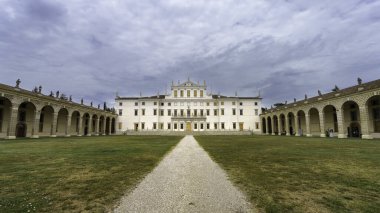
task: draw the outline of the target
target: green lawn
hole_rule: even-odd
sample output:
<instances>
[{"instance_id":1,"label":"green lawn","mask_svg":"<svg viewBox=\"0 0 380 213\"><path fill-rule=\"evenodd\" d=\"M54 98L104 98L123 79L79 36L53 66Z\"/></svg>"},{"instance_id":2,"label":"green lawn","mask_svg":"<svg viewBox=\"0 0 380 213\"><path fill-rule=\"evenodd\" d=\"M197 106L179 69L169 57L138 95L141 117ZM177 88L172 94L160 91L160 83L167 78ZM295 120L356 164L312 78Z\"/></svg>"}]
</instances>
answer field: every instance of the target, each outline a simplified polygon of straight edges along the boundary
<instances>
[{"instance_id":1,"label":"green lawn","mask_svg":"<svg viewBox=\"0 0 380 213\"><path fill-rule=\"evenodd\" d=\"M211 156L211 157L225 169L234 183L241 188L261 211L270 212L375 212L380 212L380 140L371 141L363 140L294 137L266 136L197 136L197 140Z\"/></svg>"},{"instance_id":2,"label":"green lawn","mask_svg":"<svg viewBox=\"0 0 380 213\"><path fill-rule=\"evenodd\" d=\"M100 212L109 211L127 190L131 190L146 174L150 172L170 149L180 141L180 137L144 136L109 136L107 137L88 137L54 138L10 140L0 140L0 212L60 212L64 211L73 212L85 211L90 212Z\"/></svg>"}]
</instances>

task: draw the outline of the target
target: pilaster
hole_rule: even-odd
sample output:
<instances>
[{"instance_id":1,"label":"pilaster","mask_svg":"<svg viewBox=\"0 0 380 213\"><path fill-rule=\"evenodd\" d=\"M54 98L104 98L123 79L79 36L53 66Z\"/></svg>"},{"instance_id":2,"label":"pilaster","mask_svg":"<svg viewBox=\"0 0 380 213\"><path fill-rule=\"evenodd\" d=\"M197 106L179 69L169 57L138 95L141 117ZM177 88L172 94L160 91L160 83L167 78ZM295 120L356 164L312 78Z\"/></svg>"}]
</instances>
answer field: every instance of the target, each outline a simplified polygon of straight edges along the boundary
<instances>
[{"instance_id":1,"label":"pilaster","mask_svg":"<svg viewBox=\"0 0 380 213\"><path fill-rule=\"evenodd\" d=\"M57 129L56 131L57 125L58 113L53 113L53 119L51 129L51 137L56 137L56 133Z\"/></svg>"},{"instance_id":2,"label":"pilaster","mask_svg":"<svg viewBox=\"0 0 380 213\"><path fill-rule=\"evenodd\" d=\"M8 127L6 139L16 139L16 128L18 116L18 105L16 106L10 107L10 115L8 125Z\"/></svg>"},{"instance_id":3,"label":"pilaster","mask_svg":"<svg viewBox=\"0 0 380 213\"><path fill-rule=\"evenodd\" d=\"M325 116L323 111L321 112L319 112L320 129L320 137L326 137L325 130Z\"/></svg>"}]
</instances>

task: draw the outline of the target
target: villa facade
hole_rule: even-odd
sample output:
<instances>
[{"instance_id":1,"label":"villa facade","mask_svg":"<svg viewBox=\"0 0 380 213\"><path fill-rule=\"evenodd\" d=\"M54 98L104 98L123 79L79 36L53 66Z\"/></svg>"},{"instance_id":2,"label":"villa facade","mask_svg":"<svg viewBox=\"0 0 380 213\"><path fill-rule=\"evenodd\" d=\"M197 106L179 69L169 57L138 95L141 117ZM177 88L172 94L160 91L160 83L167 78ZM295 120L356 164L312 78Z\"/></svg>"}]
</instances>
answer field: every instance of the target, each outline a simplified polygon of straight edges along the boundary
<instances>
[{"instance_id":1,"label":"villa facade","mask_svg":"<svg viewBox=\"0 0 380 213\"><path fill-rule=\"evenodd\" d=\"M254 133L261 133L260 125L261 101L261 97L237 97L239 96L230 97L208 93L206 83L200 84L189 80L183 83L172 84L170 95L160 95L145 97L116 97L115 102L115 108L118 115L116 132L120 133L131 131L145 132L152 131L202 132L213 131L223 132L228 131L250 131Z\"/></svg>"}]
</instances>

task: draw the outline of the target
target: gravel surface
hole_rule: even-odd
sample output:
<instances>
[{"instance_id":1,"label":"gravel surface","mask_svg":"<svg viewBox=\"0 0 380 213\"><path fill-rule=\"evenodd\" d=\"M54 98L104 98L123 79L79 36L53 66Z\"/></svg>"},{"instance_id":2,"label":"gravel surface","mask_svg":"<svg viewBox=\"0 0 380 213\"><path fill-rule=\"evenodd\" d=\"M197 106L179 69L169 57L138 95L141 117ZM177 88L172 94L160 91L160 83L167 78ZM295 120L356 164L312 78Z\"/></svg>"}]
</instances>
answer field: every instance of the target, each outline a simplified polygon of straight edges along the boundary
<instances>
[{"instance_id":1,"label":"gravel surface","mask_svg":"<svg viewBox=\"0 0 380 213\"><path fill-rule=\"evenodd\" d=\"M118 212L215 212L253 212L251 205L247 202L245 197L228 179L226 174L209 156L199 145L193 136L186 136L181 141L159 164L130 194L122 198L119 206L113 211Z\"/></svg>"}]
</instances>

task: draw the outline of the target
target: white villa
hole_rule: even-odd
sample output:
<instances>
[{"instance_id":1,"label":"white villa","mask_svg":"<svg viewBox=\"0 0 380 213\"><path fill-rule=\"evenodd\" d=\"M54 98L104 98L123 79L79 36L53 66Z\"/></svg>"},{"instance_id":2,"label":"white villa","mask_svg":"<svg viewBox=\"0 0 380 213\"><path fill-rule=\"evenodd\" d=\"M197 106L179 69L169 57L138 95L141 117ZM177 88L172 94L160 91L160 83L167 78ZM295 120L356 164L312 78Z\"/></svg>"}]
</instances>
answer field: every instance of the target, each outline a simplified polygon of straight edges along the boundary
<instances>
[{"instance_id":1,"label":"white villa","mask_svg":"<svg viewBox=\"0 0 380 213\"><path fill-rule=\"evenodd\" d=\"M147 97L116 97L115 109L118 115L116 130L119 134L128 131L186 131L190 132L203 131L216 131L220 132L227 131L249 131L255 133L261 133L260 117L261 111L261 97L230 97L208 93L205 81L202 85L189 80L183 83L172 84L171 89L171 94L167 95L159 95Z\"/></svg>"}]
</instances>

